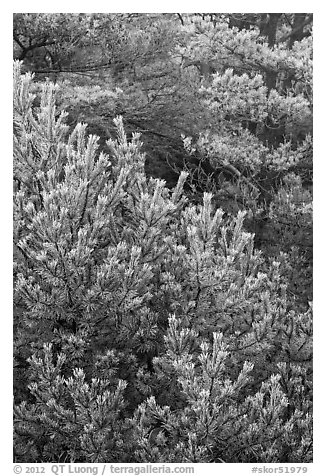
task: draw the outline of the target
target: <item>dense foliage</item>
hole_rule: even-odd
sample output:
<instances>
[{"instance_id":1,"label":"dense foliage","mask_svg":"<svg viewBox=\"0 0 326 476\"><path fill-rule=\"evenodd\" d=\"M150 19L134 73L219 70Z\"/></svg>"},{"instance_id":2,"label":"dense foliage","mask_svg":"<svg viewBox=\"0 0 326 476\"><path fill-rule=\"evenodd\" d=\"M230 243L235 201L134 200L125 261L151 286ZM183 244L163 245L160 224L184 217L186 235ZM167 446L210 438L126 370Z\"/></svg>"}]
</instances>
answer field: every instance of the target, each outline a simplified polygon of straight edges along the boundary
<instances>
[{"instance_id":1,"label":"dense foliage","mask_svg":"<svg viewBox=\"0 0 326 476\"><path fill-rule=\"evenodd\" d=\"M14 14L14 74L14 370L15 413L14 460L20 462L312 462L312 47L311 14Z\"/></svg>"}]
</instances>

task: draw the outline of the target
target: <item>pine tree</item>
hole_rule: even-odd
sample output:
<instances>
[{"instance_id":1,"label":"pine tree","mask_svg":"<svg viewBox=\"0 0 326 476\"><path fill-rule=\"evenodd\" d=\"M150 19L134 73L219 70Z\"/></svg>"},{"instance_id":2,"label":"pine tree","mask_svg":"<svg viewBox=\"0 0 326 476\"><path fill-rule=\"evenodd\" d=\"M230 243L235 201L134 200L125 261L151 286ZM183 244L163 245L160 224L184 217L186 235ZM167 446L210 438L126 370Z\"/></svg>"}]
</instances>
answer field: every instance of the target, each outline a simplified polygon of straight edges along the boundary
<instances>
[{"instance_id":1,"label":"pine tree","mask_svg":"<svg viewBox=\"0 0 326 476\"><path fill-rule=\"evenodd\" d=\"M39 96L31 74L21 75L20 63L14 67L14 137L15 351L15 459L22 462L61 461L87 462L120 461L211 462L311 462L311 309L300 313L287 292L289 261L285 254L280 261L265 259L254 247L254 236L244 230L245 212L229 218L214 205L212 194L204 193L202 204L189 204L183 192L187 174L182 172L176 186L170 191L163 180L146 177L140 139L136 133L128 142L121 118L115 119L116 139L107 142L109 155L99 151L98 138L87 134L87 126L79 123L71 132L65 123L65 113L56 109L57 87L49 82L44 83ZM277 202L270 208L275 214Z\"/></svg>"}]
</instances>

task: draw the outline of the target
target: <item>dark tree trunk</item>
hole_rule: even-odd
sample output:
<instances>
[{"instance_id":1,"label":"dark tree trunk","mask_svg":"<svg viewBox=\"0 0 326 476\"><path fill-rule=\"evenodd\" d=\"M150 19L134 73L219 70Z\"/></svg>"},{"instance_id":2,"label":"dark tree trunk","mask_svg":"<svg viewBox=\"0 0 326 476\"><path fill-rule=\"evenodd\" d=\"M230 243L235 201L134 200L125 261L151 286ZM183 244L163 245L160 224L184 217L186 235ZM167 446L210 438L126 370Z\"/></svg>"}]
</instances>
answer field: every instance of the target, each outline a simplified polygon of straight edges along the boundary
<instances>
[{"instance_id":1,"label":"dark tree trunk","mask_svg":"<svg viewBox=\"0 0 326 476\"><path fill-rule=\"evenodd\" d=\"M260 30L261 35L266 36L268 41L268 45L271 49L275 45L277 28L279 20L282 14L280 13L270 13L263 17L262 20ZM276 87L277 71L269 70L266 74L266 85L269 91L270 90Z\"/></svg>"},{"instance_id":2,"label":"dark tree trunk","mask_svg":"<svg viewBox=\"0 0 326 476\"><path fill-rule=\"evenodd\" d=\"M267 37L269 47L273 47L275 44L276 38L276 34L278 22L282 14L280 13L267 13L269 14L264 14L262 15L262 19L260 27L260 34Z\"/></svg>"}]
</instances>

